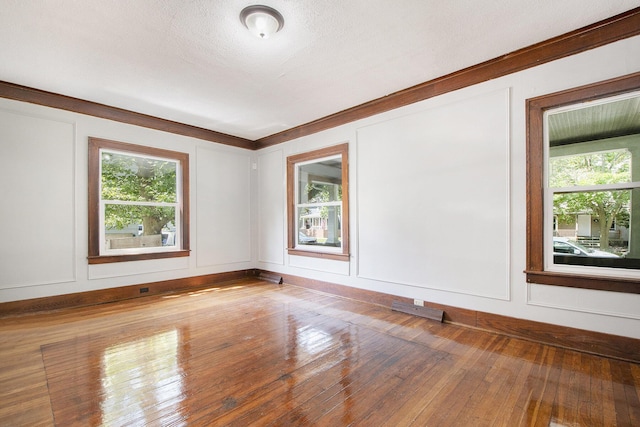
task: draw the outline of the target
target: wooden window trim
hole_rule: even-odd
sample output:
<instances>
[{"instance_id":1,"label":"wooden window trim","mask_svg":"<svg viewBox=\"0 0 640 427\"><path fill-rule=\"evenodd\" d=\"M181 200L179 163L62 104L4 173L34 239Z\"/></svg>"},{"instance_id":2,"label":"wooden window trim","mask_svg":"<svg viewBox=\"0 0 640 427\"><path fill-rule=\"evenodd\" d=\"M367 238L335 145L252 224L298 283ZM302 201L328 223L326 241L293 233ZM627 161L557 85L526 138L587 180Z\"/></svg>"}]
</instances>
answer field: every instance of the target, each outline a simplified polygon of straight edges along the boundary
<instances>
[{"instance_id":1,"label":"wooden window trim","mask_svg":"<svg viewBox=\"0 0 640 427\"><path fill-rule=\"evenodd\" d=\"M99 138L89 137L88 150L88 264L96 264L169 258L178 257L185 257L190 255L189 188L189 154L185 153L131 144ZM181 165L182 186L181 217L181 227L181 249L174 251L118 255L100 255L100 208L100 157L99 153L102 148L117 150L151 156L163 157L179 161Z\"/></svg>"},{"instance_id":2,"label":"wooden window trim","mask_svg":"<svg viewBox=\"0 0 640 427\"><path fill-rule=\"evenodd\" d=\"M288 235L288 246L287 250L290 255L294 255L328 259L343 261L349 261L350 256L349 251L349 188L348 147L348 143L324 148L287 157L287 213ZM297 220L295 210L296 201L295 190L295 165L298 163L331 156L340 155L342 159L342 216L341 229L342 249L341 253L297 249L295 246L295 238L297 231Z\"/></svg>"},{"instance_id":3,"label":"wooden window trim","mask_svg":"<svg viewBox=\"0 0 640 427\"><path fill-rule=\"evenodd\" d=\"M548 110L572 104L605 98L640 89L640 72L628 75L526 100L527 131L527 232L526 279L528 283L534 283L640 294L640 280L620 277L573 274L545 271L544 266L544 176L543 172L544 162L544 143L543 114Z\"/></svg>"}]
</instances>

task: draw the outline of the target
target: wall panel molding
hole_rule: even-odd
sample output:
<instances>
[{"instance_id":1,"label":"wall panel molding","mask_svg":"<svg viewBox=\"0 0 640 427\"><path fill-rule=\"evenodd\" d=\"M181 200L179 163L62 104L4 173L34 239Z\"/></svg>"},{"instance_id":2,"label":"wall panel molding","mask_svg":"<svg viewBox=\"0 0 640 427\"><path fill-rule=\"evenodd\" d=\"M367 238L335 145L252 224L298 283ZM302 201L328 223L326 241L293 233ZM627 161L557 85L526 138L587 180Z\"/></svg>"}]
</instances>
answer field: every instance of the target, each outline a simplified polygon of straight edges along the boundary
<instances>
[{"instance_id":1,"label":"wall panel molding","mask_svg":"<svg viewBox=\"0 0 640 427\"><path fill-rule=\"evenodd\" d=\"M2 167L0 171L0 194L2 198L2 208L0 212L0 223L2 227L2 246L0 250L0 290L72 282L77 279L76 203L77 174L75 133L77 128L73 122L0 108L0 140L2 144Z\"/></svg>"},{"instance_id":2,"label":"wall panel molding","mask_svg":"<svg viewBox=\"0 0 640 427\"><path fill-rule=\"evenodd\" d=\"M254 163L257 169L257 183L258 193L256 223L258 231L257 247L258 263L284 265L285 261L284 251L286 239L285 235L286 225L284 221L286 217L286 202L285 198L286 184L285 174L286 166L283 150L272 150L259 154Z\"/></svg>"},{"instance_id":3,"label":"wall panel molding","mask_svg":"<svg viewBox=\"0 0 640 427\"><path fill-rule=\"evenodd\" d=\"M503 300L510 298L510 94L510 89L503 87L460 100L443 103L392 119L357 128L357 218L358 248L357 265L358 277L379 281ZM483 277L484 287L477 287L477 277ZM465 126L451 126L453 117ZM408 237L419 244L409 245ZM379 173L382 164L385 173Z\"/></svg>"},{"instance_id":4,"label":"wall panel molding","mask_svg":"<svg viewBox=\"0 0 640 427\"><path fill-rule=\"evenodd\" d=\"M550 285L541 285L533 283L527 283L527 305L555 309L614 317L625 319L631 319L640 320L640 313L637 312L637 307L640 306L640 295L636 294L630 294L620 301L618 293L613 292L604 292L597 290L577 290L579 296L582 293L590 293L594 292L598 293L598 297L584 298L577 297L575 289L567 287Z\"/></svg>"},{"instance_id":5,"label":"wall panel molding","mask_svg":"<svg viewBox=\"0 0 640 427\"><path fill-rule=\"evenodd\" d=\"M195 259L197 268L251 262L251 233L248 225L251 221L251 152L221 152L211 149L211 145L196 148L196 182L195 201L196 223L196 248Z\"/></svg>"}]
</instances>

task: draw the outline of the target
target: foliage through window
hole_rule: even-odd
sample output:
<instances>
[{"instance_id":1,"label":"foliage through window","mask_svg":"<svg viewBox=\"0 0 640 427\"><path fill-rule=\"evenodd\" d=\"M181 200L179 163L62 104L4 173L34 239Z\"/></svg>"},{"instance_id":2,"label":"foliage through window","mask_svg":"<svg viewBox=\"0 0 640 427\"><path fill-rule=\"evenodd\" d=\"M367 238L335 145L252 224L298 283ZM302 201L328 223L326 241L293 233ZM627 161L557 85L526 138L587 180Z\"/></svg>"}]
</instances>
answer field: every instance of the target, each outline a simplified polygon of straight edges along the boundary
<instances>
[{"instance_id":1,"label":"foliage through window","mask_svg":"<svg viewBox=\"0 0 640 427\"><path fill-rule=\"evenodd\" d=\"M188 208L185 203L185 196L188 185L186 174L188 170L188 158L187 154L103 140L90 137L90 230L90 262L110 262L123 260L144 259L173 256L184 256L188 246L188 232L185 226L188 221Z\"/></svg>"},{"instance_id":2,"label":"foliage through window","mask_svg":"<svg viewBox=\"0 0 640 427\"><path fill-rule=\"evenodd\" d=\"M621 125L619 116L627 116L629 112L640 117L640 103L636 102L638 95L633 93L624 96L551 110L546 113L548 148L548 187L546 204L562 226L554 230L553 246L546 251L553 253L553 259L549 258L548 265L576 265L636 269L640 268L640 240L631 237L630 226L632 193L640 186L640 169L634 172L634 168L640 168L640 161L635 152L640 143L640 135L620 135L614 130ZM586 252L579 248L569 253L556 250L562 238L586 248ZM605 127L613 134L593 136L595 128L601 129ZM571 142L562 142L567 133L572 133ZM617 230L611 231L614 220L619 226ZM590 117L589 123L584 123L583 117ZM639 212L632 216L638 221ZM576 123L580 123L580 130L576 129ZM634 183L633 176L638 178Z\"/></svg>"},{"instance_id":3,"label":"foliage through window","mask_svg":"<svg viewBox=\"0 0 640 427\"><path fill-rule=\"evenodd\" d=\"M289 157L288 162L288 187L289 253L298 255L319 256L337 259L348 259L348 182L347 143L337 146Z\"/></svg>"},{"instance_id":4,"label":"foliage through window","mask_svg":"<svg viewBox=\"0 0 640 427\"><path fill-rule=\"evenodd\" d=\"M589 187L604 189L615 183L631 183L631 153L627 150L616 150L614 151L549 158L549 187L554 189L553 204L553 212L565 227L554 232L558 235L565 234L569 237L586 240L604 250L616 255L623 256L628 253L629 245L628 229L631 194L630 190L614 191L575 191L574 189ZM618 224L623 224L624 233L610 233L616 219ZM576 219L578 215L589 216L589 221L585 225ZM574 228L565 226L575 223Z\"/></svg>"},{"instance_id":5,"label":"foliage through window","mask_svg":"<svg viewBox=\"0 0 640 427\"><path fill-rule=\"evenodd\" d=\"M640 267L640 90L640 72L626 77L528 100L528 227L527 278L530 282L639 293Z\"/></svg>"}]
</instances>

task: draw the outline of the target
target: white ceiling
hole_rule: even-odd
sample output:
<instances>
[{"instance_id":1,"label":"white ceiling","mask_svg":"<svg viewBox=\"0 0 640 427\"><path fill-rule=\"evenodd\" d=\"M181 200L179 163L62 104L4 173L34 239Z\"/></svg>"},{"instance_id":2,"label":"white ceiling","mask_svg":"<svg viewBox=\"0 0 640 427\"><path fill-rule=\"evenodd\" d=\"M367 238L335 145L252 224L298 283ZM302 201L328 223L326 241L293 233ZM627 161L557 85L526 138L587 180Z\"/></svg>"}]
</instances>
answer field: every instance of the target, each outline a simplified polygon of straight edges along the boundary
<instances>
[{"instance_id":1,"label":"white ceiling","mask_svg":"<svg viewBox=\"0 0 640 427\"><path fill-rule=\"evenodd\" d=\"M640 0L256 0L47 0L0 0L0 80L88 100L253 140L268 136L582 27L639 6ZM268 40L257 39L239 21L239 12L249 4L265 4L278 9L285 19L284 29Z\"/></svg>"}]
</instances>

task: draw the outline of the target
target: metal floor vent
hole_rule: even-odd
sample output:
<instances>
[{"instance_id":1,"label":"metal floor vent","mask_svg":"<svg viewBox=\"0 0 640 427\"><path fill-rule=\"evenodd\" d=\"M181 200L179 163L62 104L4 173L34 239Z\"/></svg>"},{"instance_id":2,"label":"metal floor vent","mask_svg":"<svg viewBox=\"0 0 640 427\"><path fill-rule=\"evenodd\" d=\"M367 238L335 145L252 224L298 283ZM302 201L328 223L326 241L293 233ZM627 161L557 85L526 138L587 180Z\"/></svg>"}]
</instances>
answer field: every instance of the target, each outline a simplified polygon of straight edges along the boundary
<instances>
[{"instance_id":1,"label":"metal floor vent","mask_svg":"<svg viewBox=\"0 0 640 427\"><path fill-rule=\"evenodd\" d=\"M266 272L262 270L258 276L259 279L267 281L278 284L283 284L283 278L279 275L275 273Z\"/></svg>"},{"instance_id":2,"label":"metal floor vent","mask_svg":"<svg viewBox=\"0 0 640 427\"><path fill-rule=\"evenodd\" d=\"M393 301L391 308L393 311L397 311L422 317L438 321L442 323L444 318L444 311L442 310L427 307L419 306L412 304L404 302L398 301Z\"/></svg>"}]
</instances>

